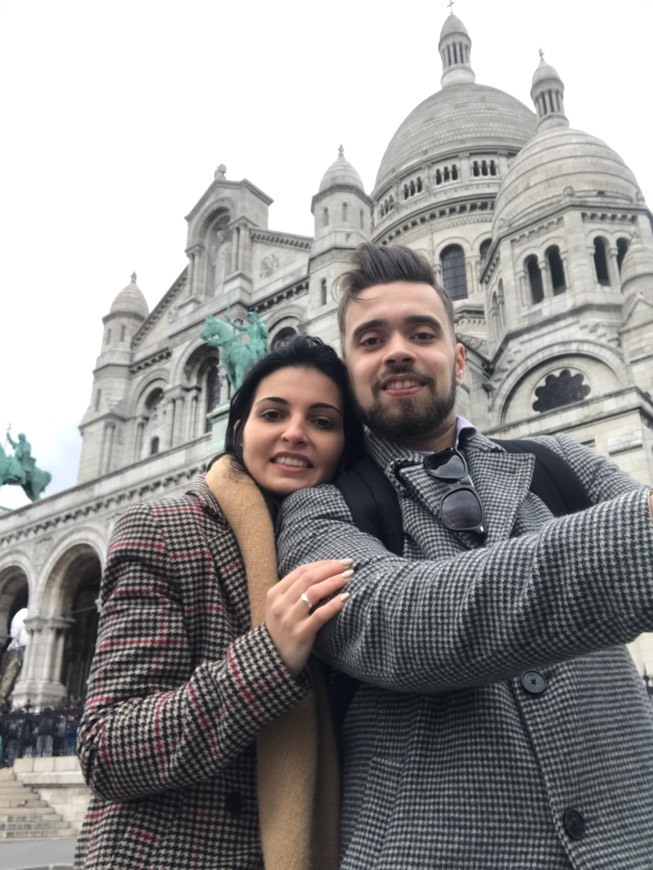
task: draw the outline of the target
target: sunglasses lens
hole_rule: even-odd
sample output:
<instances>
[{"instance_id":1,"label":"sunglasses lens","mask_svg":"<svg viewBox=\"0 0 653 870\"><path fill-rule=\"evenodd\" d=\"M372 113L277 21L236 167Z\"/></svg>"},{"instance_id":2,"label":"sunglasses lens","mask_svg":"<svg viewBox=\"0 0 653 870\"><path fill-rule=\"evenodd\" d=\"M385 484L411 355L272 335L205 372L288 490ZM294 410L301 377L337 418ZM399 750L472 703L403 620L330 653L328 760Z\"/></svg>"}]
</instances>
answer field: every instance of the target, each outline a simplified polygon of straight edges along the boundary
<instances>
[{"instance_id":1,"label":"sunglasses lens","mask_svg":"<svg viewBox=\"0 0 653 870\"><path fill-rule=\"evenodd\" d=\"M473 491L465 489L455 489L443 497L441 504L442 519L447 527L453 530L472 530L482 525L483 516L480 501Z\"/></svg>"},{"instance_id":2,"label":"sunglasses lens","mask_svg":"<svg viewBox=\"0 0 653 870\"><path fill-rule=\"evenodd\" d=\"M424 461L424 465L426 469L436 476L440 480L453 482L459 480L468 474L462 457L455 453L449 454L436 454L427 457Z\"/></svg>"}]
</instances>

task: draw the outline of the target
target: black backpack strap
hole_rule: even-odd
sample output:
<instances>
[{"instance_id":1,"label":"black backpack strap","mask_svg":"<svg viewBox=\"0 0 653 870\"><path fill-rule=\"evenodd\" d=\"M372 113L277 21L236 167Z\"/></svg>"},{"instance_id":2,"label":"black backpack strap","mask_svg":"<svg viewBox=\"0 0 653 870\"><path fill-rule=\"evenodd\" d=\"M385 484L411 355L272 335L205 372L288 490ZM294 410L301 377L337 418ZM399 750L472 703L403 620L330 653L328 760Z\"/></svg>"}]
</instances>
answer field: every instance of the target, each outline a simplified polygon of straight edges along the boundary
<instances>
[{"instance_id":1,"label":"black backpack strap","mask_svg":"<svg viewBox=\"0 0 653 870\"><path fill-rule=\"evenodd\" d=\"M387 550L398 555L403 554L403 528L401 512L396 492L380 467L370 456L364 456L347 473L336 480L335 484L340 490L349 508L355 523L359 529L381 540Z\"/></svg>"},{"instance_id":2,"label":"black backpack strap","mask_svg":"<svg viewBox=\"0 0 653 870\"><path fill-rule=\"evenodd\" d=\"M491 440L511 453L532 453L536 460L533 477L530 489L545 503L554 516L561 516L589 508L592 503L584 486L570 465L553 449L540 442L528 439L518 440Z\"/></svg>"}]
</instances>

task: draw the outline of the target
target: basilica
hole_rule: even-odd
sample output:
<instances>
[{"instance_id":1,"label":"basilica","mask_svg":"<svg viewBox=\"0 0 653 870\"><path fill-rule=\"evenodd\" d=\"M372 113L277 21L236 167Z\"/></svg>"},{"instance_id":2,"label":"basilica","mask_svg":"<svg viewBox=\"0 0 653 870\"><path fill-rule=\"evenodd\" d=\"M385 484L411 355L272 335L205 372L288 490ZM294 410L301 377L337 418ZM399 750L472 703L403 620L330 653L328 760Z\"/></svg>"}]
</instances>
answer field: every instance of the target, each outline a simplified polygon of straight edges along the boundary
<instances>
[{"instance_id":1,"label":"basilica","mask_svg":"<svg viewBox=\"0 0 653 870\"><path fill-rule=\"evenodd\" d=\"M489 435L508 438L563 431L609 457L639 480L653 481L653 239L651 216L633 173L610 145L575 127L565 112L563 79L542 57L536 69L515 72L532 78L532 107L475 78L469 33L459 17L449 13L440 33L441 86L401 121L382 158L373 190L367 192L342 148L305 199L314 217L313 236L301 236L267 226L271 197L250 179L232 179L222 164L187 215L187 264L150 311L134 274L107 311L87 409L80 409L83 444L77 486L0 516L0 639L5 640L12 617L25 607L28 641L12 702L40 707L67 697L83 697L97 629L96 601L110 532L121 511L136 501L180 493L221 448L230 387L218 348L201 338L207 316L246 323L253 313L265 325L271 347L302 331L338 345L333 286L350 253L361 241L408 245L425 253L454 301L458 338L465 346L469 367L458 397L461 412ZM644 636L630 648L642 673L653 666L653 646Z\"/></svg>"}]
</instances>

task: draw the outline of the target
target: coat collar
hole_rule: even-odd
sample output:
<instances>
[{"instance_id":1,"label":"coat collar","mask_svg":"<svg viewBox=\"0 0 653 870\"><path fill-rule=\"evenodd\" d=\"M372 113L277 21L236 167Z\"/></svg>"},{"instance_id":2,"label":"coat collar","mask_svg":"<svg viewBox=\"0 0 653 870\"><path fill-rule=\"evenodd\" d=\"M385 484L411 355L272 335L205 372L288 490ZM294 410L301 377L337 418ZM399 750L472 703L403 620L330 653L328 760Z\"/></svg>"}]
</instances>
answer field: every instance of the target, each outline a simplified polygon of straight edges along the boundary
<instances>
[{"instance_id":1,"label":"coat collar","mask_svg":"<svg viewBox=\"0 0 653 870\"><path fill-rule=\"evenodd\" d=\"M529 491L535 464L535 456L527 453L508 453L501 447L477 432L461 448L467 462L472 480L483 505L487 519L488 531L485 541L486 545L510 537L519 510ZM400 497L413 498L433 514L438 514L440 501L448 486L430 477L423 468L423 457L418 453L370 433L368 437L368 449L397 491ZM472 533L460 533L459 538L470 547L477 547L480 539ZM437 524L445 537L451 534L445 527Z\"/></svg>"}]
</instances>

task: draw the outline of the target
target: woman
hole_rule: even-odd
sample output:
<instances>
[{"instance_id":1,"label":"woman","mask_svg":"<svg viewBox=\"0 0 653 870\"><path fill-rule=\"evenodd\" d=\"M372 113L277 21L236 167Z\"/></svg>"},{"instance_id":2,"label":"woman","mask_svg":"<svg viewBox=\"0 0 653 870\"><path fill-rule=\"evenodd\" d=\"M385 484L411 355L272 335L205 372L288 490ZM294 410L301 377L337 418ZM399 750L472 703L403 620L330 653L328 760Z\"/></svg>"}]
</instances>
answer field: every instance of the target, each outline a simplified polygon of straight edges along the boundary
<instances>
[{"instance_id":1,"label":"woman","mask_svg":"<svg viewBox=\"0 0 653 870\"><path fill-rule=\"evenodd\" d=\"M318 672L306 667L316 631L344 607L351 560L318 562L300 567L278 582L271 512L277 500L302 487L331 480L343 466L343 448L352 462L362 449L362 435L352 404L345 369L333 350L315 338L298 337L255 363L231 402L224 454L183 497L134 506L121 517L112 536L101 591L101 611L98 638L78 740L79 758L93 795L77 846L77 868L265 868L282 870L337 866L337 770L332 735L316 733L329 719L316 708L323 696Z\"/></svg>"}]
</instances>

